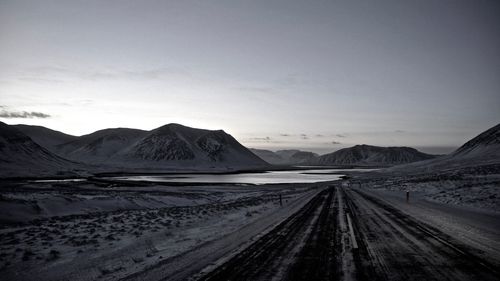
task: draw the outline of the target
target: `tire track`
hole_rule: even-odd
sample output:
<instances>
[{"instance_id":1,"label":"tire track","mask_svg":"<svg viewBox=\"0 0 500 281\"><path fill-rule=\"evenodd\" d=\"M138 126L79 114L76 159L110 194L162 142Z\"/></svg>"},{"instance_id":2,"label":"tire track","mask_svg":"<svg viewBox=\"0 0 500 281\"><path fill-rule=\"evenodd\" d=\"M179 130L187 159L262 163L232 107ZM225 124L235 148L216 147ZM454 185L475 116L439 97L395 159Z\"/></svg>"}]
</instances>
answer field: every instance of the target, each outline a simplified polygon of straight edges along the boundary
<instances>
[{"instance_id":1,"label":"tire track","mask_svg":"<svg viewBox=\"0 0 500 281\"><path fill-rule=\"evenodd\" d=\"M351 207L357 214L361 211L370 211L370 218L356 219L356 223L361 232L369 233L372 237L361 237L366 240L371 253L358 262L371 263L375 273L380 274L380 279L397 279L418 280L422 278L429 280L498 280L498 271L487 262L473 255L466 247L432 226L422 223L380 200L361 191L347 192ZM363 264L358 264L358 267L363 268Z\"/></svg>"},{"instance_id":2,"label":"tire track","mask_svg":"<svg viewBox=\"0 0 500 281\"><path fill-rule=\"evenodd\" d=\"M201 278L201 280L370 280L498 280L498 270L486 261L475 256L468 248L437 229L422 222L408 215L379 199L361 191L335 186L322 191L312 199L301 209L275 228L225 263ZM282 262L288 254L287 262Z\"/></svg>"},{"instance_id":3,"label":"tire track","mask_svg":"<svg viewBox=\"0 0 500 281\"><path fill-rule=\"evenodd\" d=\"M338 251L336 238L337 224L336 222L337 214L335 207L337 193L333 192L333 187L329 192L326 202L314 227L312 233L309 237L306 244L296 258L296 262L291 266L285 279L286 280L332 280L339 274L338 270L337 261Z\"/></svg>"},{"instance_id":4,"label":"tire track","mask_svg":"<svg viewBox=\"0 0 500 281\"><path fill-rule=\"evenodd\" d=\"M281 259L285 256L287 251L297 245L293 244L307 231L307 227L311 221L316 217L315 213L324 206L329 205L328 199L333 191L332 187L321 192L309 201L305 206L247 248L211 272L199 279L202 280L270 280L278 271L276 261Z\"/></svg>"}]
</instances>

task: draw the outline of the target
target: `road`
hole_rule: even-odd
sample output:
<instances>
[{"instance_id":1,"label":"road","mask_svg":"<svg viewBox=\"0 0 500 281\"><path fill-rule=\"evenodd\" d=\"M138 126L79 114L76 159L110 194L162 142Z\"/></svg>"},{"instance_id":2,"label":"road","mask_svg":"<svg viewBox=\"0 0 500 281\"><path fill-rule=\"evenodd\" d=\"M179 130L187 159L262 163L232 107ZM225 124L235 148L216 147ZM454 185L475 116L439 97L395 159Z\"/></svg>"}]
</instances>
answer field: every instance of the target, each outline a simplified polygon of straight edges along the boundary
<instances>
[{"instance_id":1,"label":"road","mask_svg":"<svg viewBox=\"0 0 500 281\"><path fill-rule=\"evenodd\" d=\"M300 209L259 239L212 270L196 278L200 280L431 280L499 280L500 273L495 265L483 257L479 257L476 250L442 232L437 228L412 217L378 197L361 190L331 186L318 194Z\"/></svg>"}]
</instances>

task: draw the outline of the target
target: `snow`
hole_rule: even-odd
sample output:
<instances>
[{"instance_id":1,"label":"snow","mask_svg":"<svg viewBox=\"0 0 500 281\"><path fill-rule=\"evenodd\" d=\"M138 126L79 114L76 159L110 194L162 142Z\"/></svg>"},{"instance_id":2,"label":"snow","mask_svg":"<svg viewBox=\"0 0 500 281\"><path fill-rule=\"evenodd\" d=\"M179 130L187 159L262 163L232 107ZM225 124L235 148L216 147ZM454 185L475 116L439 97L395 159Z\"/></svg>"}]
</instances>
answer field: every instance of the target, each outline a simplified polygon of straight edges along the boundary
<instances>
[{"instance_id":1,"label":"snow","mask_svg":"<svg viewBox=\"0 0 500 281\"><path fill-rule=\"evenodd\" d=\"M3 278L19 280L93 280L98 279L115 280L146 269L175 256L194 250L208 242L217 240L240 244L286 217L291 209L297 208L318 191L309 185L247 186L188 186L178 187L156 186L99 186L84 182L68 182L48 183L19 184L15 189L2 189L0 204L1 221L0 230L0 250L1 254L0 267ZM229 240L221 238L246 228L247 236L237 235ZM281 193L285 207L280 207L278 200Z\"/></svg>"},{"instance_id":2,"label":"snow","mask_svg":"<svg viewBox=\"0 0 500 281\"><path fill-rule=\"evenodd\" d=\"M408 175L388 175L383 173L377 175L373 174L370 176L355 178L352 180L353 184L364 186L371 189L397 191L409 191L413 193L417 193L427 200L437 202L453 205L482 209L496 212L500 212L500 174L471 175L465 174L430 174Z\"/></svg>"},{"instance_id":3,"label":"snow","mask_svg":"<svg viewBox=\"0 0 500 281\"><path fill-rule=\"evenodd\" d=\"M389 203L405 213L435 227L440 230L475 249L478 249L477 253L487 259L495 258L494 263L500 264L500 214L496 212L459 205L452 205L439 202L429 201L424 193L411 191L410 194L410 202L406 203L406 191L375 189L369 189L370 185L362 185L360 189ZM350 185L356 189L360 187L356 185Z\"/></svg>"}]
</instances>

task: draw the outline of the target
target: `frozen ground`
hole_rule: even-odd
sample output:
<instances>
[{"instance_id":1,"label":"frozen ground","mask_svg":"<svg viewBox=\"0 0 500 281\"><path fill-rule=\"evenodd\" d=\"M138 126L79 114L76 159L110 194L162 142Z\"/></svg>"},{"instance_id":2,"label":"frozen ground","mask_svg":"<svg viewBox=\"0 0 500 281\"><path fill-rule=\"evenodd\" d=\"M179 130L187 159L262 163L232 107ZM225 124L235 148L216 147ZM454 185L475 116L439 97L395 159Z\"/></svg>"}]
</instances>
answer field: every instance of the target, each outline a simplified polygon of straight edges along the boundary
<instances>
[{"instance_id":1,"label":"frozen ground","mask_svg":"<svg viewBox=\"0 0 500 281\"><path fill-rule=\"evenodd\" d=\"M500 213L457 205L444 204L427 200L425 195L421 193L410 193L410 198L407 203L405 192L398 191L378 190L373 190L369 191L362 188L364 192L381 199L405 213L437 228L448 235L461 242L477 250L476 254L481 257L488 260L494 259L494 263L500 266Z\"/></svg>"},{"instance_id":2,"label":"frozen ground","mask_svg":"<svg viewBox=\"0 0 500 281\"><path fill-rule=\"evenodd\" d=\"M247 185L227 185L169 186L165 183L121 182L39 182L1 181L0 186L0 280L303 280L498 280L500 261L500 215L496 210L498 179L494 174L457 174L421 175L382 177L378 172L364 176L353 175L349 180L311 184ZM405 190L410 190L410 201L406 203ZM443 198L456 198L445 202Z\"/></svg>"},{"instance_id":3,"label":"frozen ground","mask_svg":"<svg viewBox=\"0 0 500 281\"><path fill-rule=\"evenodd\" d=\"M347 184L332 183L330 188L325 189L315 196L303 207L249 246L236 253L222 263L198 276L198 280L368 280L498 280L499 257L500 249L498 243L500 221L498 215L487 216L462 210L456 210L447 206L422 202L407 203L396 193L386 191L376 192L361 188L355 188ZM162 280L151 275L146 274L134 280ZM170 275L168 280L187 280L184 278L170 279Z\"/></svg>"},{"instance_id":4,"label":"frozen ground","mask_svg":"<svg viewBox=\"0 0 500 281\"><path fill-rule=\"evenodd\" d=\"M401 175L379 174L375 173L354 178L350 181L355 185L370 189L397 191L408 191L418 194L429 201L496 212L500 212L500 174L497 170L486 173L468 173L465 171L434 174Z\"/></svg>"},{"instance_id":5,"label":"frozen ground","mask_svg":"<svg viewBox=\"0 0 500 281\"><path fill-rule=\"evenodd\" d=\"M229 235L245 226L252 225L256 226L244 232L251 237L233 239L230 243L243 243L284 218L319 191L316 185L297 184L260 186L227 185L223 186L191 186L173 187L159 185L127 186L81 182L39 183L2 182L0 192L0 280L116 280L146 270L216 239ZM284 206L278 202L281 194Z\"/></svg>"}]
</instances>

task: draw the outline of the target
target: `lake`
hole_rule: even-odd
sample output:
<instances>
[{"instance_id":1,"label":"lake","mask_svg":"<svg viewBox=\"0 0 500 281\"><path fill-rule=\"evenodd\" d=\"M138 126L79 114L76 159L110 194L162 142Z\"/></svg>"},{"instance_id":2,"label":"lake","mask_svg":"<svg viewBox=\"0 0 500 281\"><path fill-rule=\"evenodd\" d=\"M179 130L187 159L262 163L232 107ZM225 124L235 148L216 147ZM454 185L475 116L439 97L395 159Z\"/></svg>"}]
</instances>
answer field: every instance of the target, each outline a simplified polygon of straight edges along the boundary
<instances>
[{"instance_id":1,"label":"lake","mask_svg":"<svg viewBox=\"0 0 500 281\"><path fill-rule=\"evenodd\" d=\"M265 184L288 183L311 183L337 180L341 178L345 172L353 172L351 171L364 172L372 171L375 169L303 169L305 170L281 171L271 171L260 173L219 174L180 174L158 175L139 175L115 177L108 177L107 179L134 181L165 182L198 183L229 183L252 184Z\"/></svg>"}]
</instances>

